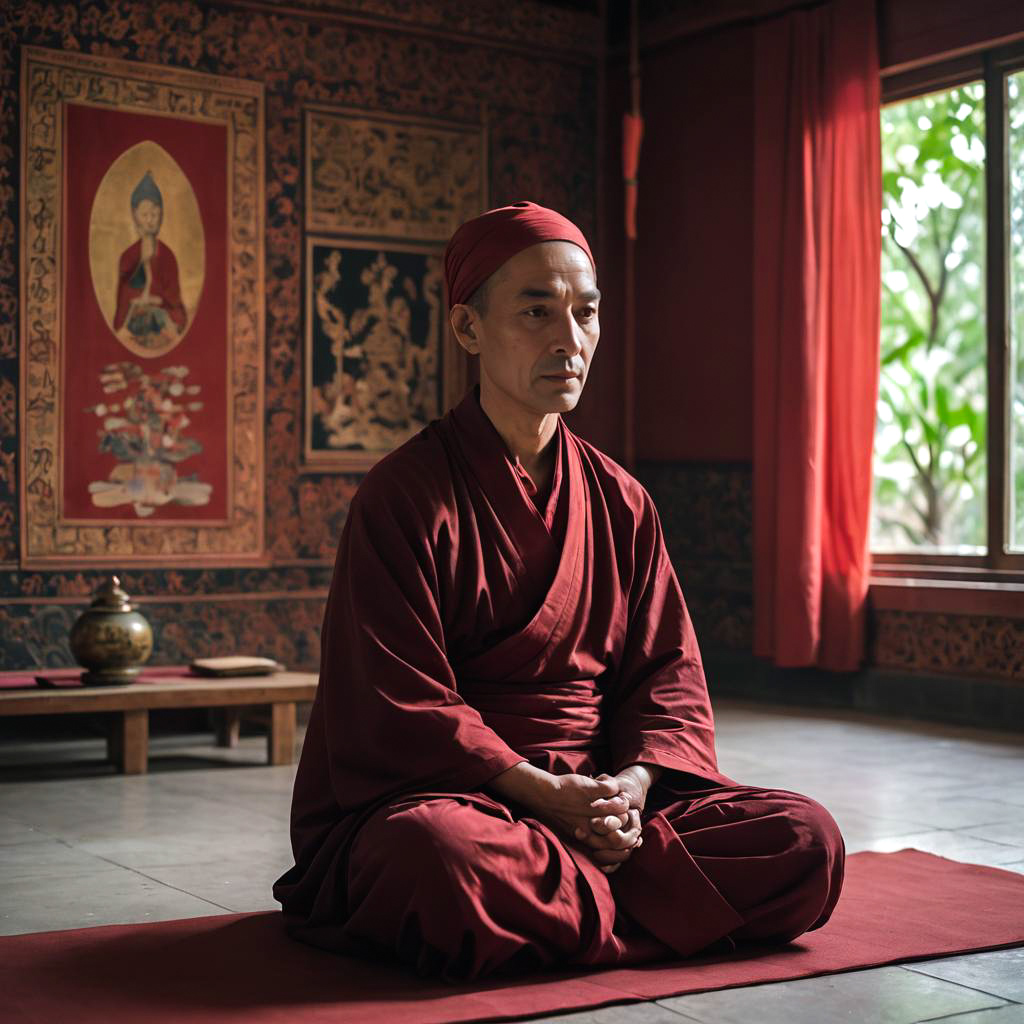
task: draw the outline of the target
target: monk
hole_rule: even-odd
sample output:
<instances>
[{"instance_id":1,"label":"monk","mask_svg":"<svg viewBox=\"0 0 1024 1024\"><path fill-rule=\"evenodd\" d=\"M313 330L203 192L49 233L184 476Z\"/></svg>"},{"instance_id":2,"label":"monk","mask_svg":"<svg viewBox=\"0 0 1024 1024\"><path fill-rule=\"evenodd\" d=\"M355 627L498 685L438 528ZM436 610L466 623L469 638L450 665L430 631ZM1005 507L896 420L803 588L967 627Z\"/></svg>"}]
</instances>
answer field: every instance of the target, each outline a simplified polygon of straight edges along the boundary
<instances>
[{"instance_id":1,"label":"monk","mask_svg":"<svg viewBox=\"0 0 1024 1024\"><path fill-rule=\"evenodd\" d=\"M488 211L456 231L445 253L453 335L479 362L479 387L370 470L354 497L341 539L323 627L321 675L295 782L291 827L295 864L274 886L292 936L325 949L397 959L424 974L462 980L558 965L623 965L731 948L745 942L785 942L826 923L841 891L845 848L835 822L821 805L797 793L740 785L717 771L711 710L698 646L651 497L627 471L570 430L560 415L578 404L598 341L600 297L590 245L570 220L529 202Z\"/></svg>"},{"instance_id":2,"label":"monk","mask_svg":"<svg viewBox=\"0 0 1024 1024\"><path fill-rule=\"evenodd\" d=\"M118 268L117 304L113 323L115 331L122 342L131 342L148 349L166 347L177 341L185 330L187 318L181 295L177 260L171 248L158 238L164 214L163 197L151 173L147 171L132 192L130 200L132 218L140 238L120 255Z\"/></svg>"}]
</instances>

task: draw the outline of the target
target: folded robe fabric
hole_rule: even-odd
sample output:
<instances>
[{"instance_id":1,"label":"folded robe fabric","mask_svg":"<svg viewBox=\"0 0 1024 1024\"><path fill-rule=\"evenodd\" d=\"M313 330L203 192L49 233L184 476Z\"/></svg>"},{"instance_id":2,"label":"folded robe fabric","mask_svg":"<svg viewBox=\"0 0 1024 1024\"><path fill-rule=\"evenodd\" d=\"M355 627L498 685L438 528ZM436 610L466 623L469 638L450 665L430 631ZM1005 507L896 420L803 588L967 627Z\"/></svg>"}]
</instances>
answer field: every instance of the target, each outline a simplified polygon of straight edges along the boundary
<instances>
[{"instance_id":1,"label":"folded robe fabric","mask_svg":"<svg viewBox=\"0 0 1024 1024\"><path fill-rule=\"evenodd\" d=\"M364 479L346 519L324 622L320 684L297 773L291 820L295 864L274 887L293 931L307 941L342 949L349 906L349 853L361 827L376 811L410 794L468 794L523 759L553 773L615 771L635 762L651 763L711 782L730 783L716 768L712 715L697 642L650 497L630 475L559 422L553 483L545 507L537 508L515 461L472 390L456 408L377 464ZM599 928L609 927L616 910L603 876L588 862L579 864Z\"/></svg>"}]
</instances>

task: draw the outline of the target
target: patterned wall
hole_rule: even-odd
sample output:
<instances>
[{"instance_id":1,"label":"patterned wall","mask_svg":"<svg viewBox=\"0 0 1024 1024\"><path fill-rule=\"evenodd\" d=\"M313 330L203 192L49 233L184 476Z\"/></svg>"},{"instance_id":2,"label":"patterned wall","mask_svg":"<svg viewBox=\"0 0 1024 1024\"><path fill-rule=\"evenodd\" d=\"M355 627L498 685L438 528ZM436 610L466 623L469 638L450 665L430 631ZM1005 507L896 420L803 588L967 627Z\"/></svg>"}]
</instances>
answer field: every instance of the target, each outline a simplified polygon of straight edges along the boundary
<instances>
[{"instance_id":1,"label":"patterned wall","mask_svg":"<svg viewBox=\"0 0 1024 1024\"><path fill-rule=\"evenodd\" d=\"M496 203L528 197L563 210L589 233L595 228L597 18L586 11L536 3L466 0L444 5L393 0L315 0L292 6L234 0L202 4L188 0L25 0L5 5L0 21L0 669L70 663L66 631L100 578L100 572L26 572L19 569L17 491L19 66L22 43L162 64L261 81L266 88L266 493L267 543L273 567L263 570L140 570L122 574L129 593L151 599L143 608L158 635L154 663L177 663L196 655L235 650L276 656L292 667L315 666L322 604L338 537L359 477L299 472L302 395L301 254L302 250L301 111L305 103L334 104L464 121L489 121L490 199Z\"/></svg>"},{"instance_id":2,"label":"patterned wall","mask_svg":"<svg viewBox=\"0 0 1024 1024\"><path fill-rule=\"evenodd\" d=\"M702 650L750 651L752 646L753 615L752 576L752 509L750 468L740 465L650 462L638 465L637 476L651 494L659 513L667 543Z\"/></svg>"},{"instance_id":3,"label":"patterned wall","mask_svg":"<svg viewBox=\"0 0 1024 1024\"><path fill-rule=\"evenodd\" d=\"M948 673L966 676L1024 680L1024 621L981 615L958 615L885 610L874 613L869 657L872 665L887 669Z\"/></svg>"},{"instance_id":4,"label":"patterned wall","mask_svg":"<svg viewBox=\"0 0 1024 1024\"><path fill-rule=\"evenodd\" d=\"M667 542L703 650L707 651L751 652L753 629L752 514L752 474L747 464L650 463L640 465L638 475L652 495L659 510ZM870 615L867 665L886 670L952 674L979 678L1024 680L1024 621L991 616L926 613L875 609Z\"/></svg>"}]
</instances>

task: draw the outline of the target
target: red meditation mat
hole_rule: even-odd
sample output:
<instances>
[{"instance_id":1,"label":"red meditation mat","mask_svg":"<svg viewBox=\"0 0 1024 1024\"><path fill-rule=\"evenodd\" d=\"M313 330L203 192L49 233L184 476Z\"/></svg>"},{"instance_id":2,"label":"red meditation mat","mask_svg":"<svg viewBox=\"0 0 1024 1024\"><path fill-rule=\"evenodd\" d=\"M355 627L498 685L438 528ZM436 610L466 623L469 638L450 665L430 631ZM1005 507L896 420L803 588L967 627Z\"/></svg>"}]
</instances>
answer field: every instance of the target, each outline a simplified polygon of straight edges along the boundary
<instances>
[{"instance_id":1,"label":"red meditation mat","mask_svg":"<svg viewBox=\"0 0 1024 1024\"><path fill-rule=\"evenodd\" d=\"M958 953L1024 945L1024 876L1006 871L958 863L911 849L892 854L861 853L850 856L844 893L829 925L787 946L748 948L739 953L625 969L538 973L523 979L452 985L423 980L399 968L338 956L298 944L285 935L279 913L227 915L148 924L101 927L0 938L0 989L4 1022L74 1021L78 1024L183 1024L357 1024L422 1024L509 1019L811 976Z\"/></svg>"}]
</instances>

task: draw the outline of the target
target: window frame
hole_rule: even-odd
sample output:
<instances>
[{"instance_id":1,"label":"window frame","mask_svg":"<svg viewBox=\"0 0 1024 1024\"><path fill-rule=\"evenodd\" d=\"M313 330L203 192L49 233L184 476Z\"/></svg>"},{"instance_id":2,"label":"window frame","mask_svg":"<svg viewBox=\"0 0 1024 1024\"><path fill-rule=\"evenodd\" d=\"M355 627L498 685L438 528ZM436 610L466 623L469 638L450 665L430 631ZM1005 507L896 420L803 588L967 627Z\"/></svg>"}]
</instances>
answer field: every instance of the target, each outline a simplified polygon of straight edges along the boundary
<instances>
[{"instance_id":1,"label":"window frame","mask_svg":"<svg viewBox=\"0 0 1024 1024\"><path fill-rule=\"evenodd\" d=\"M881 77L881 104L885 106L981 80L985 88L985 298L987 349L986 555L967 555L872 551L872 599L876 607L969 612L982 610L1024 618L1024 551L1008 551L1011 531L1010 405L1006 398L1010 378L1009 271L1006 242L1009 232L1007 194L1008 168L1005 76L1024 69L1024 42L1018 41ZM1004 591L994 602L990 591ZM992 231L992 225L1001 225L1001 231Z\"/></svg>"}]
</instances>

